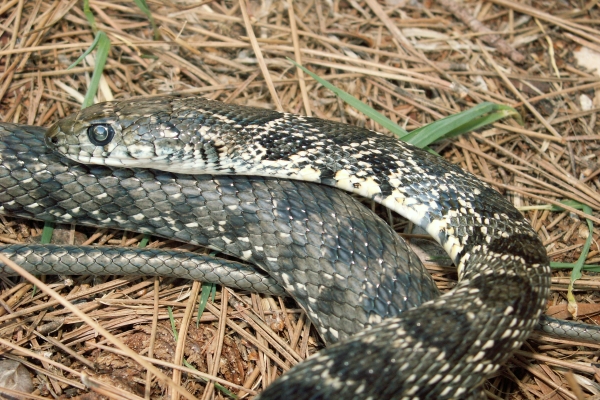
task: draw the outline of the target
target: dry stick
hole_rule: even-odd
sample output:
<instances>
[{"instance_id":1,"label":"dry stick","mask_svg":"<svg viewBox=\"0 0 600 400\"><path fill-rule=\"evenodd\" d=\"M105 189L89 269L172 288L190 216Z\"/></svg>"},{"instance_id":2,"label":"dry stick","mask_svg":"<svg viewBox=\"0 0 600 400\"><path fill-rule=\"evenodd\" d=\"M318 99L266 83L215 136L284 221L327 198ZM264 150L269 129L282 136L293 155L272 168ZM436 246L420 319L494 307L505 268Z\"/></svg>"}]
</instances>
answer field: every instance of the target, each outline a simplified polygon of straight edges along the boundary
<instances>
[{"instance_id":1,"label":"dry stick","mask_svg":"<svg viewBox=\"0 0 600 400\"><path fill-rule=\"evenodd\" d=\"M425 101L420 97L414 96L410 93L398 88L395 90L389 88L383 84L387 81L380 82L380 79L374 78L369 81L375 86L387 93L409 104L422 111L430 114L433 118L441 119L447 116L447 114L442 114L438 112L427 106L428 105L435 107L441 108L439 105L427 103L427 105L424 105ZM445 110L443 111L448 111L448 114L453 113L453 110Z\"/></svg>"},{"instance_id":2,"label":"dry stick","mask_svg":"<svg viewBox=\"0 0 600 400\"><path fill-rule=\"evenodd\" d=\"M288 14L290 22L291 31L291 35L293 43L295 60L298 64L303 65L302 60L299 40L297 27L295 17L295 13L293 8L293 4L292 0L287 0L288 8ZM304 73L302 69L296 68L297 75L306 115L310 117L312 113L311 109L305 81L304 77Z\"/></svg>"},{"instance_id":3,"label":"dry stick","mask_svg":"<svg viewBox=\"0 0 600 400\"><path fill-rule=\"evenodd\" d=\"M550 379L545 375L542 374L538 371L532 368L531 364L523 362L516 357L511 358L511 362L524 369L548 385L556 391L561 392L561 394L565 396L574 400L577 400L576 396L564 388L560 385Z\"/></svg>"},{"instance_id":4,"label":"dry stick","mask_svg":"<svg viewBox=\"0 0 600 400\"><path fill-rule=\"evenodd\" d=\"M47 397L43 397L28 393L3 387L0 386L0 392L11 396L6 398L22 399L21 398L25 399L36 400L47 400Z\"/></svg>"},{"instance_id":5,"label":"dry stick","mask_svg":"<svg viewBox=\"0 0 600 400\"><path fill-rule=\"evenodd\" d=\"M30 36L22 46L24 49L38 43L43 35L42 31L50 27L55 22L66 14L75 3L78 0L73 0L67 6L56 12L62 11L61 15L53 22L46 23L51 15L48 13L40 23L45 28L32 31ZM15 71L24 68L29 59L31 52L25 52L25 56L21 57L19 63L15 62L8 68L0 79L0 81L6 78L5 83L0 89L0 100L3 98L11 84L15 74ZM28 24L27 28L32 27ZM17 33L17 29L15 29L15 33ZM7 61L6 65L8 65Z\"/></svg>"},{"instance_id":6,"label":"dry stick","mask_svg":"<svg viewBox=\"0 0 600 400\"><path fill-rule=\"evenodd\" d=\"M10 56L5 60L5 71L0 77L0 81L4 81L4 84L0 88L0 100L2 100L12 82L13 77L18 64L16 61L11 63ZM9 45L9 48L13 49L15 47L17 38L19 35L20 25L24 0L19 0L16 12L17 14L15 18L14 27Z\"/></svg>"},{"instance_id":7,"label":"dry stick","mask_svg":"<svg viewBox=\"0 0 600 400\"><path fill-rule=\"evenodd\" d=\"M19 0L13 0L8 2L4 5L5 6L0 7L0 15L4 14L7 11L15 5Z\"/></svg>"},{"instance_id":8,"label":"dry stick","mask_svg":"<svg viewBox=\"0 0 600 400\"><path fill-rule=\"evenodd\" d=\"M571 370L569 370L564 373L564 377L571 389L574 393L578 400L583 400L588 397L586 396L585 396L580 384L579 383Z\"/></svg>"},{"instance_id":9,"label":"dry stick","mask_svg":"<svg viewBox=\"0 0 600 400\"><path fill-rule=\"evenodd\" d=\"M595 207L596 209L600 209L600 203L598 200L598 193L567 172L561 169L557 168L557 165L549 162L547 162L541 159L537 159L536 162L542 169L548 171L552 175L566 182L570 185L582 192L579 196L585 197L586 195L590 197L588 201L590 205L596 204Z\"/></svg>"},{"instance_id":10,"label":"dry stick","mask_svg":"<svg viewBox=\"0 0 600 400\"><path fill-rule=\"evenodd\" d=\"M600 284L599 280L587 278L581 278L575 282L575 289L580 290L597 290L600 288ZM600 343L588 343L584 341L578 341L574 340L570 341L566 341L565 339L553 339L560 343L567 344L572 344L576 346L584 345L598 349L600 349ZM562 285L565 287L570 284L570 278L568 277L563 278L559 277L553 277L551 280L551 284ZM566 309L567 304L564 304ZM595 302L594 305L598 305ZM549 337L545 339L551 339Z\"/></svg>"},{"instance_id":11,"label":"dry stick","mask_svg":"<svg viewBox=\"0 0 600 400\"><path fill-rule=\"evenodd\" d=\"M378 49L374 49L350 43L343 43L308 31L298 30L298 35L303 36L336 46L342 46L346 48L372 54L376 54L397 59L402 59L412 62L418 62L423 60L417 57L407 57L397 53ZM241 47L245 47L248 45L244 42L240 42L225 36L218 35L200 28L189 26L185 28L214 38L221 38L221 40L228 41L233 45L241 43ZM211 19L223 19L230 23L243 23L243 19L238 17L215 14L196 13ZM257 22L254 26L288 33L292 30L285 26L280 26L267 23ZM131 10L130 8L104 2L91 1L95 3L121 11L127 12ZM168 23L178 25L179 21L160 16L155 16L156 19ZM213 44L203 42L200 46L209 47L217 47ZM302 51L310 51L310 49L302 49Z\"/></svg>"},{"instance_id":12,"label":"dry stick","mask_svg":"<svg viewBox=\"0 0 600 400\"><path fill-rule=\"evenodd\" d=\"M253 336L255 341L249 343L254 343L258 350L256 361L256 367L260 370L259 377L260 384L264 391L271 383L268 369L270 365L269 358L265 352L260 351L260 347L256 346L256 344L266 345L267 343L261 332L255 331ZM250 300L250 308L264 317L264 313L259 296L255 293L252 293ZM238 298L238 302L232 301L232 306L239 312L241 308L246 307L245 302Z\"/></svg>"},{"instance_id":13,"label":"dry stick","mask_svg":"<svg viewBox=\"0 0 600 400\"><path fill-rule=\"evenodd\" d=\"M174 389L183 396L191 400L195 400L195 398L183 388L175 385L173 381L159 370L125 345L107 330L72 304L46 285L41 281L2 254L0 254L0 261L12 269L24 278L32 283L45 293L82 320L100 334L109 340L117 347L123 351L131 358L158 377L161 381Z\"/></svg>"},{"instance_id":14,"label":"dry stick","mask_svg":"<svg viewBox=\"0 0 600 400\"><path fill-rule=\"evenodd\" d=\"M590 204L596 204L596 209L600 209L600 202L597 195L598 193L570 174L557 164L556 160L552 158L527 137L523 137L523 140L538 153L543 160L535 160L536 162L542 169L547 168L542 161L544 160L552 166L548 171L561 179L565 179L568 183L570 185L578 189L581 193L585 193L592 200L589 200Z\"/></svg>"},{"instance_id":15,"label":"dry stick","mask_svg":"<svg viewBox=\"0 0 600 400\"><path fill-rule=\"evenodd\" d=\"M68 354L75 359L92 370L96 369L96 365L92 362L78 354L78 353L71 349L71 347L64 344L60 341L55 339L50 336L45 336L33 329L32 333L37 336L57 347Z\"/></svg>"},{"instance_id":16,"label":"dry stick","mask_svg":"<svg viewBox=\"0 0 600 400\"><path fill-rule=\"evenodd\" d=\"M399 73L391 73L374 70L366 68L356 67L348 65L330 62L317 59L306 59L305 63L315 64L335 69L348 71L384 78L406 82L413 83L427 87L435 87L444 90L453 90L453 84L433 77L430 78L426 77L420 79L398 74Z\"/></svg>"},{"instance_id":17,"label":"dry stick","mask_svg":"<svg viewBox=\"0 0 600 400\"><path fill-rule=\"evenodd\" d=\"M221 84L221 85L201 87L202 88L193 88L174 91L170 94L176 94L180 95L185 94L196 94L200 93L213 92L217 90L234 90L238 88L238 85L234 84ZM345 73L341 74L336 74L321 76L321 78L330 81L338 79L348 79L359 78L363 75L354 73ZM276 85L285 85L297 83L297 79L279 79L272 82ZM248 88L264 87L264 82L261 81L248 84ZM162 96L160 94L149 96L150 97ZM306 77L307 80L312 80L312 77Z\"/></svg>"},{"instance_id":18,"label":"dry stick","mask_svg":"<svg viewBox=\"0 0 600 400\"><path fill-rule=\"evenodd\" d=\"M188 23L184 29L201 34L224 42L243 47L247 47L247 43L237 40L233 39L229 37L217 34L211 31ZM158 14L154 14L154 18L163 22L176 26L180 26L182 22L166 17L162 16ZM129 11L132 9L128 6L125 10Z\"/></svg>"},{"instance_id":19,"label":"dry stick","mask_svg":"<svg viewBox=\"0 0 600 400\"><path fill-rule=\"evenodd\" d=\"M75 300L89 296L93 293L97 293L99 291L109 291L122 285L129 283L138 278L133 276L111 281L98 286L65 296L65 300ZM39 311L53 307L60 303L56 301L48 301L28 308L23 310L17 311L9 315L4 316L0 316L0 323L16 318L27 316ZM40 295L28 301L31 302L38 300L43 295Z\"/></svg>"},{"instance_id":20,"label":"dry stick","mask_svg":"<svg viewBox=\"0 0 600 400\"><path fill-rule=\"evenodd\" d=\"M247 88L257 77L259 75L261 71L260 70L256 70L240 85L222 102L227 103L228 103L237 98L237 96Z\"/></svg>"},{"instance_id":21,"label":"dry stick","mask_svg":"<svg viewBox=\"0 0 600 400\"><path fill-rule=\"evenodd\" d=\"M510 8L522 13L527 14L539 19L547 21L573 33L595 42L600 43L600 31L591 28L578 25L559 17L557 17L530 6L524 4L519 2L515 2L507 0L491 0L491 2L502 5L508 8ZM590 34L586 33L587 30Z\"/></svg>"},{"instance_id":22,"label":"dry stick","mask_svg":"<svg viewBox=\"0 0 600 400\"><path fill-rule=\"evenodd\" d=\"M481 157L510 171L515 175L519 175L541 186L545 187L561 194L564 196L580 202L589 204L596 209L600 208L600 206L591 198L587 197L585 193L575 193L560 189L546 182L530 176L522 171L507 164L490 155L489 155L470 146L467 146L459 142L454 142L455 145L466 149ZM537 171L551 181L557 178L543 171L524 160L520 158L520 161L529 167ZM515 159L514 155L513 155L506 150L498 146L490 144L491 146ZM571 189L570 185L560 180L561 186Z\"/></svg>"},{"instance_id":23,"label":"dry stick","mask_svg":"<svg viewBox=\"0 0 600 400\"><path fill-rule=\"evenodd\" d=\"M15 351L21 355L40 361L44 361L49 364L53 366L58 370L62 370L75 376L82 378L83 373L74 370L66 366L51 359L45 357L30 350L20 347L17 345L1 338L0 339L0 344L9 348ZM4 354L7 350L0 348L0 354ZM79 387L77 385L82 385L78 382L75 383L78 384L73 386L83 389ZM61 378L65 379L64 377Z\"/></svg>"},{"instance_id":24,"label":"dry stick","mask_svg":"<svg viewBox=\"0 0 600 400\"><path fill-rule=\"evenodd\" d=\"M483 181L491 184L523 195L543 202L552 204L577 215L584 219L588 219L600 225L600 219L569 206L558 201L541 196L536 195L530 192L528 192L519 187L514 186L501 183L494 180L489 180L480 176L479 179Z\"/></svg>"},{"instance_id":25,"label":"dry stick","mask_svg":"<svg viewBox=\"0 0 600 400\"><path fill-rule=\"evenodd\" d=\"M148 356L151 360L154 356L153 354L156 340L158 320L159 308L159 286L160 284L159 277L155 277L154 280L153 312L152 315L152 325L148 352ZM152 375L149 370L146 375L145 390L145 398L150 398L151 389Z\"/></svg>"},{"instance_id":26,"label":"dry stick","mask_svg":"<svg viewBox=\"0 0 600 400\"><path fill-rule=\"evenodd\" d=\"M185 345L190 322L193 316L193 313L201 286L201 282L193 281L190 295L188 299L184 315L181 319L174 359L174 364L178 365L182 364L185 350ZM177 369L173 371L173 380L176 384L180 384L182 371ZM171 395L172 400L178 400L179 396L176 392L172 392ZM216 376L216 373L212 374Z\"/></svg>"},{"instance_id":27,"label":"dry stick","mask_svg":"<svg viewBox=\"0 0 600 400\"><path fill-rule=\"evenodd\" d=\"M241 326L230 320L227 320L227 325L245 339L254 345L258 349L263 352L271 359L276 363L285 371L289 370L291 368L289 364L286 364L286 361L280 359L270 350L268 346L256 341L256 338L251 335ZM207 302L206 309L214 315L219 315L217 308Z\"/></svg>"},{"instance_id":28,"label":"dry stick","mask_svg":"<svg viewBox=\"0 0 600 400\"><path fill-rule=\"evenodd\" d=\"M340 41L332 39L310 32L299 30L298 33L299 35L314 39L325 44L336 46L371 54L385 56L394 59L401 59L405 61L414 62L416 63L422 60L416 57L409 57L405 55L397 53L378 49L374 49L363 46L351 44L352 43L341 43ZM291 30L285 27L259 23L255 26L288 32ZM303 49L303 51L307 51L309 49Z\"/></svg>"},{"instance_id":29,"label":"dry stick","mask_svg":"<svg viewBox=\"0 0 600 400\"><path fill-rule=\"evenodd\" d=\"M275 104L278 111L283 112L284 110L276 91L269 72L261 52L260 47L256 39L247 11L247 4L245 0L239 0L240 10L242 14L247 33L265 81L271 95L272 99Z\"/></svg>"},{"instance_id":30,"label":"dry stick","mask_svg":"<svg viewBox=\"0 0 600 400\"><path fill-rule=\"evenodd\" d=\"M488 63L493 67L504 82L507 87L512 91L514 95L518 97L529 110L544 126L548 130L554 135L562 139L562 137L554 128L527 100L515 87L512 83L506 76L484 47L479 39L477 39L478 44L481 46L481 50Z\"/></svg>"},{"instance_id":31,"label":"dry stick","mask_svg":"<svg viewBox=\"0 0 600 400\"><path fill-rule=\"evenodd\" d=\"M563 184L559 185L569 189L574 187L582 192L572 194L583 198L587 197L586 202L596 203L596 207L600 209L600 203L596 199L595 193L591 192L588 187L580 181L566 174L562 174L555 170L554 169L542 166L542 168L536 167L533 163L521 158L515 156L514 154L479 134L473 134L473 136L506 155L509 157L517 160L528 167L536 171L543 176L544 176L551 182L558 178ZM541 163L537 161L538 165Z\"/></svg>"},{"instance_id":32,"label":"dry stick","mask_svg":"<svg viewBox=\"0 0 600 400\"><path fill-rule=\"evenodd\" d=\"M561 76L560 78L551 76L518 75L514 73L505 75L512 80L519 80L545 83L550 82L564 82L577 83L585 81L587 82L592 81L597 81L600 79L589 76L583 76L573 77ZM479 75L482 76L497 77L497 73L493 71L477 70L473 69L466 71L462 70L458 71L450 71L451 75L464 76L475 76ZM428 71L431 69L427 68L422 70Z\"/></svg>"},{"instance_id":33,"label":"dry stick","mask_svg":"<svg viewBox=\"0 0 600 400\"><path fill-rule=\"evenodd\" d=\"M531 394L529 394L532 390L520 379L516 376L514 374L510 368L505 368L504 372L518 387L525 396L525 399L530 400L534 400ZM487 391L484 392L488 397L488 399L497 400L504 400L504 398L492 394ZM538 385L539 387L539 382Z\"/></svg>"},{"instance_id":34,"label":"dry stick","mask_svg":"<svg viewBox=\"0 0 600 400\"><path fill-rule=\"evenodd\" d=\"M40 350L34 354L38 354L37 361L42 361L38 364L29 361L28 357L25 357L5 352L2 352L2 357L6 359L17 361L37 374L73 387L78 389L85 390L86 386L82 383L76 380L70 379L62 375L62 371L58 368L50 369L41 365L42 363L49 364L45 362L45 357ZM22 339L21 343L11 343L16 348L21 349L20 345L26 341Z\"/></svg>"},{"instance_id":35,"label":"dry stick","mask_svg":"<svg viewBox=\"0 0 600 400\"><path fill-rule=\"evenodd\" d=\"M518 133L530 137L549 141L561 143L565 143L565 138L561 137L560 138L553 136L533 131L529 129L525 129L517 126L513 126L503 123L498 122L491 125L497 128L511 132Z\"/></svg>"},{"instance_id":36,"label":"dry stick","mask_svg":"<svg viewBox=\"0 0 600 400\"><path fill-rule=\"evenodd\" d=\"M237 310L241 315L246 323L251 326L265 338L269 343L274 348L288 360L292 360L296 364L302 362L303 358L287 343L280 337L267 325L265 323L262 318L251 311L249 312L238 306Z\"/></svg>"},{"instance_id":37,"label":"dry stick","mask_svg":"<svg viewBox=\"0 0 600 400\"><path fill-rule=\"evenodd\" d=\"M580 38L579 37L569 33L564 33L565 36L570 39L582 46L587 47L597 52L600 52L600 46Z\"/></svg>"},{"instance_id":38,"label":"dry stick","mask_svg":"<svg viewBox=\"0 0 600 400\"><path fill-rule=\"evenodd\" d=\"M182 66L186 68L200 79L201 79L207 82L212 86L220 84L208 74L197 67L192 63L184 58L174 54L170 52L164 52L156 49L155 53L158 57L166 63L168 63L173 66Z\"/></svg>"},{"instance_id":39,"label":"dry stick","mask_svg":"<svg viewBox=\"0 0 600 400\"><path fill-rule=\"evenodd\" d=\"M224 338L228 319L227 314L229 289L222 285L221 302L221 312L219 318L217 341L217 348L214 352L212 369L210 372L214 377L218 374L220 367L220 361L222 353ZM206 385L202 400L209 400L214 391L214 385L209 381Z\"/></svg>"},{"instance_id":40,"label":"dry stick","mask_svg":"<svg viewBox=\"0 0 600 400\"><path fill-rule=\"evenodd\" d=\"M425 80L432 80L437 81L441 84L450 86L450 83L442 79L427 75L418 71L431 71L431 68L425 67L421 68L409 69L401 68L363 59L358 59L350 57L346 55L338 54L334 54L329 52L307 48L301 48L300 52L308 55L322 57L329 59L343 61L368 68L382 70L396 74L402 74ZM265 52L269 52L294 51L293 46L281 45L266 45L261 48ZM380 56L380 53L374 53L375 56Z\"/></svg>"},{"instance_id":41,"label":"dry stick","mask_svg":"<svg viewBox=\"0 0 600 400\"><path fill-rule=\"evenodd\" d=\"M288 337L291 338L293 337L294 329L294 325L292 321L291 322L291 317L290 313L287 312L287 308L285 305L284 300L282 297L278 297L277 299L279 307L281 311L283 320L286 327L288 333ZM293 350L294 346L291 342L290 342L290 346ZM274 311L273 315L277 315L278 311Z\"/></svg>"},{"instance_id":42,"label":"dry stick","mask_svg":"<svg viewBox=\"0 0 600 400\"><path fill-rule=\"evenodd\" d=\"M595 108L584 111L580 111L569 113L569 114L562 117L554 118L552 121L552 125L556 125L569 121L587 116L593 114L600 113L600 107ZM563 142L565 141L563 137Z\"/></svg>"}]
</instances>

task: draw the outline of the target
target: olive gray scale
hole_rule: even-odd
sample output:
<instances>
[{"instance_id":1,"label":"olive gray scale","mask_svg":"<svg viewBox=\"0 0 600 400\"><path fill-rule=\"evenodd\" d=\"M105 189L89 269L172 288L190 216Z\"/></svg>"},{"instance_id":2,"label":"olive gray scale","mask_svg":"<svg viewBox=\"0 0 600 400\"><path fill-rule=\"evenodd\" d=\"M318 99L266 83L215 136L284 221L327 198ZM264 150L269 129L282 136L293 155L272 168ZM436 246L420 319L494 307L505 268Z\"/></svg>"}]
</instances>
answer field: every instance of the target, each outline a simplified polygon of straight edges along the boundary
<instances>
[{"instance_id":1,"label":"olive gray scale","mask_svg":"<svg viewBox=\"0 0 600 400\"><path fill-rule=\"evenodd\" d=\"M224 285L232 288L280 296L287 296L285 290L269 275L250 266L228 260L188 252L159 249L149 249L63 245L39 244L17 244L0 246L0 253L7 257L34 275L92 275L96 276L115 275L155 276L181 278ZM14 271L0 262L0 275L7 276L15 275Z\"/></svg>"}]
</instances>

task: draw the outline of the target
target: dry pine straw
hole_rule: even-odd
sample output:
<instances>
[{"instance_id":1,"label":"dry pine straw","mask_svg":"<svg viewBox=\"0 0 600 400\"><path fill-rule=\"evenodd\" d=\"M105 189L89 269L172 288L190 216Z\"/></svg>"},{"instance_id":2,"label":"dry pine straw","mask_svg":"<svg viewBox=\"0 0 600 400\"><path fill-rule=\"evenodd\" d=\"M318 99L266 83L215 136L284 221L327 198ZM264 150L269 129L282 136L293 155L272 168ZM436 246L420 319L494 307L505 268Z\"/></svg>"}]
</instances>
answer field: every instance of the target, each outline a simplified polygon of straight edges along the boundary
<instances>
[{"instance_id":1,"label":"dry pine straw","mask_svg":"<svg viewBox=\"0 0 600 400\"><path fill-rule=\"evenodd\" d=\"M149 23L133 2L90 1L98 28L106 33L113 44L97 100L168 93L199 94L218 100L313 115L382 130L306 76L298 75L285 57L295 59L410 130L488 100L518 107L526 122L522 127L510 119L438 146L443 156L491 183L525 213L541 237L553 261L572 262L579 257L588 230L580 211L557 212L531 206L554 204L563 199L575 199L593 208L594 242L585 263L599 265L600 147L597 113L600 106L600 77L576 63L574 54L583 48L600 51L600 12L596 0L511 2L506 0L456 2L425 0L421 3L366 0L325 1L265 2L240 0L169 4L153 1L148 3L159 29L160 40L153 40ZM180 364L182 358L241 396L255 394L295 363L318 349L320 342L304 315L292 301L217 288L215 302L210 302L196 327L197 283L168 279L73 277L70 286L65 278L45 277L36 289L29 281L1 278L0 343L5 357L25 360L37 386L34 394L43 398L79 395L86 392L116 398L177 396L176 392L114 346L117 339L143 357L154 357L159 370L198 398L224 397ZM92 31L77 0L31 1L8 0L0 4L0 116L6 121L46 126L79 107L91 76L93 57L71 70L65 69L92 43ZM574 378L577 374L596 382L597 348L535 335L487 385L489 398L573 398L590 393ZM128 232L67 227L54 238L63 243L136 246L142 236ZM41 223L1 217L0 243L27 242L41 233ZM580 308L594 312L599 280L588 274L576 285ZM551 302L553 313L564 309L569 272L555 272ZM60 294L102 327L94 328L39 290L49 288ZM452 288L455 277L453 268L427 263L442 289ZM377 206L371 205L400 232L409 232L407 224ZM150 246L202 250L176 242L154 238ZM170 307L180 337L174 339L169 318Z\"/></svg>"}]
</instances>

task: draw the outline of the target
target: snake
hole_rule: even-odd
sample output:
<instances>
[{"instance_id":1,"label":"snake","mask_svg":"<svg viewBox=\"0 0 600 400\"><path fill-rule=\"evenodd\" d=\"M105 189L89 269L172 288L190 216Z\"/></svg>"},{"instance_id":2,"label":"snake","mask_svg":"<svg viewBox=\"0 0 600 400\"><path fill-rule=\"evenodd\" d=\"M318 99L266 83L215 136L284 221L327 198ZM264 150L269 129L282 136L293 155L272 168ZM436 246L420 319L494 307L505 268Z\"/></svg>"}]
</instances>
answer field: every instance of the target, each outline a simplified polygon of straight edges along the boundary
<instances>
[{"instance_id":1,"label":"snake","mask_svg":"<svg viewBox=\"0 0 600 400\"><path fill-rule=\"evenodd\" d=\"M203 98L165 96L100 103L57 122L50 129L6 124L0 125L0 213L43 220L115 227L205 245L258 265L305 309L328 347L288 371L260 394L260 399L303 398L310 399L481 398L481 383L504 363L536 327L549 295L549 262L543 245L523 215L490 186L440 157L383 134L352 125L268 110L221 103ZM377 216L339 189L372 199L425 229L446 251L457 267L459 282L451 291L440 296L429 273L396 234ZM549 322L544 324L548 330L571 330Z\"/></svg>"}]
</instances>

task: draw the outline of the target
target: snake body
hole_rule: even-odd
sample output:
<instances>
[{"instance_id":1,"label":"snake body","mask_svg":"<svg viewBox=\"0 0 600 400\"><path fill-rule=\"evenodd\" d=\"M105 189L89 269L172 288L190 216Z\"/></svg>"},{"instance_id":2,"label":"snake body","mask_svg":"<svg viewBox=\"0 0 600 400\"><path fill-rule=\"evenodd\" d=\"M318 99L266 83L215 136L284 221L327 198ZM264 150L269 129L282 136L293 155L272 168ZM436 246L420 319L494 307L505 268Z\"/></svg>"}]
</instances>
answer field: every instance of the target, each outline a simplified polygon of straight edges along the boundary
<instances>
[{"instance_id":1,"label":"snake body","mask_svg":"<svg viewBox=\"0 0 600 400\"><path fill-rule=\"evenodd\" d=\"M374 398L466 398L520 346L539 319L549 291L549 269L544 247L520 213L492 189L471 175L437 157L386 136L353 126L269 111L228 105L197 98L170 98L117 102L93 106L59 123L48 133L47 144L80 161L130 167L149 167L191 174L252 174L313 181L365 195L389 207L426 229L446 250L458 267L460 281L452 291L438 298L429 277L394 238L394 234L367 222L361 234L354 226L367 212L333 190L297 182L241 177L206 177L73 164L41 148L38 136L6 135L1 140L18 140L28 151L17 153L9 169L0 170L2 212L31 217L112 225L208 245L259 264L292 294L307 311L327 343L336 343L288 372L265 391L260 398ZM44 175L43 171L26 170L41 163L63 171L31 182L54 187L56 193L37 194L22 204L13 174ZM213 195L226 214L230 205L244 216L234 220L231 233L205 215L210 209L201 181L225 194ZM278 218L267 235L254 204L240 186L267 185L272 218ZM106 142L87 136L110 126ZM333 224L341 224L334 244L326 233ZM317 211L317 207L329 207L342 203L345 211ZM269 185L289 188L284 200ZM299 204L294 204L307 190L314 197ZM113 192L123 196L122 208L115 206ZM408 260L409 270L399 270L395 262ZM160 200L170 205L167 215L161 215ZM320 217L320 225L311 220L313 211ZM371 328L350 336L366 326Z\"/></svg>"}]
</instances>

